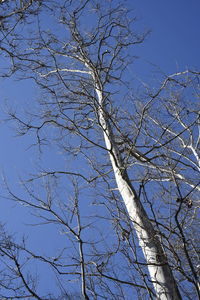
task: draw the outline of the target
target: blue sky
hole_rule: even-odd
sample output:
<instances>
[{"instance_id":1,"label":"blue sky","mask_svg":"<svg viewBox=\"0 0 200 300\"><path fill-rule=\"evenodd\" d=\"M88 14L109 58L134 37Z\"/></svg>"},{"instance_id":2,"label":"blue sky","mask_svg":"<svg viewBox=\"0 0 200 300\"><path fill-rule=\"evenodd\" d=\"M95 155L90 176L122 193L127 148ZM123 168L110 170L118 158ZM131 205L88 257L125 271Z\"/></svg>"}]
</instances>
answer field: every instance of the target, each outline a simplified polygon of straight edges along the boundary
<instances>
[{"instance_id":1,"label":"blue sky","mask_svg":"<svg viewBox=\"0 0 200 300\"><path fill-rule=\"evenodd\" d=\"M190 67L199 67L200 59L199 61L200 33L200 20L199 16L200 10L200 2L196 0L189 1L185 0L168 1L156 0L137 0L132 2L136 9L136 14L145 28L149 28L151 32L144 45L141 46L140 54L141 58L159 66L162 71L169 72L180 71L180 69L184 69Z\"/></svg>"},{"instance_id":2,"label":"blue sky","mask_svg":"<svg viewBox=\"0 0 200 300\"><path fill-rule=\"evenodd\" d=\"M136 27L140 30L150 29L151 32L144 43L136 47L134 55L139 57L131 71L134 77L136 76L149 83L154 75L159 76L158 71L169 74L189 68L200 68L200 62L200 1L196 0L171 0L167 1L157 0L137 0L133 1L129 0L129 4L133 7L138 20ZM1 101L0 108L0 136L1 140L0 155L0 169L6 176L11 186L18 192L19 177L32 171L37 161L39 165L39 152L35 153L34 149L29 147L32 142L33 137L16 137L13 129L15 125L3 121L6 117L4 112L5 110L5 101L12 103L12 107L17 107L18 110L22 110L22 103L28 101L33 102L35 97L39 97L39 93L31 83L16 82L11 79L0 79L0 97ZM30 221L30 216L25 208L19 207L10 202L0 198L0 218L4 224L8 222L8 228L14 232L19 232L24 225ZM60 162L57 152L48 150L46 158L46 165ZM32 240L40 238L42 241L42 235L39 237L35 235ZM47 235L49 229L43 229ZM27 229L30 231L34 232L34 229Z\"/></svg>"},{"instance_id":3,"label":"blue sky","mask_svg":"<svg viewBox=\"0 0 200 300\"><path fill-rule=\"evenodd\" d=\"M141 0L129 1L133 7L138 20L136 26L139 30L150 29L151 32L144 43L136 47L134 54L140 57L136 61L132 72L134 76L138 76L142 79L149 80L154 73L159 71L169 74L189 68L198 68L200 64L199 52L200 46L200 2L196 0L189 1L183 0L172 1L150 0ZM32 149L27 150L30 145L30 141L25 137L18 138L14 137L17 134L13 131L14 125L4 123L2 119L1 123L0 133L2 142L1 145L0 165L7 174L12 168L12 173L23 173L30 165L34 164L34 160L32 156ZM32 101L35 97L39 97L39 93L32 84L28 83L13 81L13 78L6 80L1 79L0 85L1 111L1 119L7 118L4 113L5 109L4 103L8 100L8 103L12 103L12 107L16 107L21 111L23 106L17 104L20 102Z\"/></svg>"}]
</instances>

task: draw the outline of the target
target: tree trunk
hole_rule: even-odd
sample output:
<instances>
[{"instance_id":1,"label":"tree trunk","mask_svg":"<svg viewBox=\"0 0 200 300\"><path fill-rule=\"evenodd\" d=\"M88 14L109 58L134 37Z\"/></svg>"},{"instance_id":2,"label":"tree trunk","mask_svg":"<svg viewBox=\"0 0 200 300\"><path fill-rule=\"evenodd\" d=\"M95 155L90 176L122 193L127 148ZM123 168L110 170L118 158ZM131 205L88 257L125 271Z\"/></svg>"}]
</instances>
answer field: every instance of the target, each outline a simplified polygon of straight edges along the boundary
<instances>
[{"instance_id":1,"label":"tree trunk","mask_svg":"<svg viewBox=\"0 0 200 300\"><path fill-rule=\"evenodd\" d=\"M108 150L114 173L118 189L124 202L130 218L134 225L142 251L146 260L152 283L154 287L157 298L162 300L171 299L181 299L181 297L165 254L161 243L157 234L154 229L152 224L149 219L146 212L139 199L130 181L126 171L117 145L116 145L112 130L104 105L103 91L94 73L93 74L93 78L95 86L95 90L98 98L99 108L98 113L99 121L103 131L105 143Z\"/></svg>"}]
</instances>

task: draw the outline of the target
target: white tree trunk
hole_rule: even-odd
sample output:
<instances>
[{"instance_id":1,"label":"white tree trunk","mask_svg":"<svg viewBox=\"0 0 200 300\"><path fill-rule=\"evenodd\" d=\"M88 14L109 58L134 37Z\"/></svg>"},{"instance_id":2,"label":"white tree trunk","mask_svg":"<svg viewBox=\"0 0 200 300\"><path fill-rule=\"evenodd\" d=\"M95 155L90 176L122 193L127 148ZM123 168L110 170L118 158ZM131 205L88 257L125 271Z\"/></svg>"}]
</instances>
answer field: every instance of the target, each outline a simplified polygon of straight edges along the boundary
<instances>
[{"instance_id":1,"label":"white tree trunk","mask_svg":"<svg viewBox=\"0 0 200 300\"><path fill-rule=\"evenodd\" d=\"M93 73L93 79L95 82L95 89L97 94L99 105L99 121L103 131L106 146L108 150L113 169L115 176L118 189L122 197L129 215L130 219L133 223L136 231L141 248L145 257L150 275L150 277L154 287L157 299L165 300L174 299L181 299L178 289L171 270L169 266L161 243L158 236L157 236L152 224L149 219L129 179L126 171L123 165L121 155L115 141L110 124L104 107L103 100L104 102L103 92Z\"/></svg>"}]
</instances>

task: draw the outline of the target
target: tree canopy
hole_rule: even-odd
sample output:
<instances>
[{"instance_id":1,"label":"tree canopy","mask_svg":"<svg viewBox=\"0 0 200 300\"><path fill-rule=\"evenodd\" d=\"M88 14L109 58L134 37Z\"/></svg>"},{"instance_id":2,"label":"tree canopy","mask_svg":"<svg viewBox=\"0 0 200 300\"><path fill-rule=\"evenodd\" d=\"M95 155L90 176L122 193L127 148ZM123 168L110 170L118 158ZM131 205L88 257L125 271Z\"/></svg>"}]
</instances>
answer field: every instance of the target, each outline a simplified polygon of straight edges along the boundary
<instances>
[{"instance_id":1,"label":"tree canopy","mask_svg":"<svg viewBox=\"0 0 200 300\"><path fill-rule=\"evenodd\" d=\"M2 299L150 299L194 299L200 296L199 275L199 226L200 154L199 72L193 68L167 75L161 75L155 86L140 84L133 79L135 57L134 48L143 43L148 33L136 30L134 13L126 2L101 0L53 1L28 1L1 1L2 12L1 19L1 77L19 79L25 85L33 84L37 94L26 93L31 101L22 101L19 107L13 107L11 101L7 106L7 118L12 124L16 124L18 136L30 136L31 150L39 156L39 162L29 176L21 179L21 190L16 190L4 176L4 184L8 198L18 204L22 204L32 214L36 232L45 227L44 241L32 246L28 238L15 239L2 224L0 246L1 262L0 295ZM49 285L43 280L45 275Z\"/></svg>"}]
</instances>

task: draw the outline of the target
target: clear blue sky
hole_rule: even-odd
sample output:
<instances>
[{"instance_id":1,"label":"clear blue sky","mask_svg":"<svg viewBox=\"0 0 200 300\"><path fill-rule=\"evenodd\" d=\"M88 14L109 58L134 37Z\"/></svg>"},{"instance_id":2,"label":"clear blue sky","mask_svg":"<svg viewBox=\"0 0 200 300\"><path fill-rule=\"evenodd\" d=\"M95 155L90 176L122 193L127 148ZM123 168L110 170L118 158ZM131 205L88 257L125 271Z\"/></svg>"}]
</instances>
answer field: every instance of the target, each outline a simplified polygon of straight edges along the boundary
<instances>
[{"instance_id":1,"label":"clear blue sky","mask_svg":"<svg viewBox=\"0 0 200 300\"><path fill-rule=\"evenodd\" d=\"M185 0L168 1L156 0L130 0L128 1L135 10L135 14L138 18L136 26L139 30L150 29L151 32L144 43L135 47L135 53L139 58L135 64L135 68L131 71L142 78L148 78L155 69L153 65L157 66L162 71L167 74L183 70L187 68L200 68L200 62L200 1L196 0L189 1ZM34 160L32 156L32 150L27 150L31 142L26 138L14 138L15 133L12 129L10 124L5 124L2 120L6 118L2 113L5 99L12 103L12 107L19 107L18 103L22 101L32 101L35 97L39 97L39 92L37 92L33 86L27 83L14 82L10 79L6 81L1 79L0 86L1 110L1 125L0 132L2 144L1 145L0 165L6 173L22 173L34 164Z\"/></svg>"},{"instance_id":2,"label":"clear blue sky","mask_svg":"<svg viewBox=\"0 0 200 300\"><path fill-rule=\"evenodd\" d=\"M141 46L140 54L141 58L157 65L165 72L172 72L189 67L199 67L200 61L199 57L200 39L200 20L199 16L200 12L200 1L196 0L186 1L188 0L171 0L167 1L159 0L137 0L132 2L136 9L136 14L145 28L149 28L151 32L144 45Z\"/></svg>"},{"instance_id":3,"label":"clear blue sky","mask_svg":"<svg viewBox=\"0 0 200 300\"><path fill-rule=\"evenodd\" d=\"M200 68L200 0L170 0L166 1L162 0L128 0L129 4L135 9L135 15L139 18L136 28L141 29L150 29L151 32L144 43L136 48L134 54L141 58L135 63L135 69L132 71L134 75L148 80L155 71L154 64L161 69L164 73L169 74L189 68ZM32 85L27 83L26 86L21 82L15 82L11 79L5 80L0 80L0 97L1 101L0 110L0 137L1 141L0 154L0 168L8 178L11 186L18 190L19 177L32 171L37 160L38 162L38 155L34 153L34 149L29 147L32 142L32 138L25 137L17 138L10 124L2 120L6 118L4 111L4 102L6 99L10 103L14 103L13 107L17 107L19 102L23 102L28 100L33 101L39 94ZM3 223L9 221L8 226L12 231L17 232L22 228L24 223L29 223L30 217L25 209L17 206L0 198L0 219ZM51 163L59 163L59 154L52 151L48 155L46 164ZM37 239L42 239L43 237L35 235L32 240ZM19 109L23 109L21 105Z\"/></svg>"}]
</instances>

